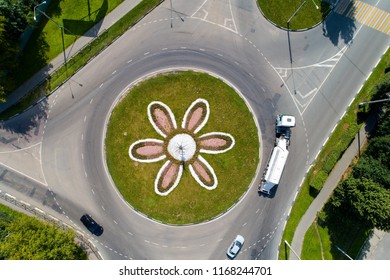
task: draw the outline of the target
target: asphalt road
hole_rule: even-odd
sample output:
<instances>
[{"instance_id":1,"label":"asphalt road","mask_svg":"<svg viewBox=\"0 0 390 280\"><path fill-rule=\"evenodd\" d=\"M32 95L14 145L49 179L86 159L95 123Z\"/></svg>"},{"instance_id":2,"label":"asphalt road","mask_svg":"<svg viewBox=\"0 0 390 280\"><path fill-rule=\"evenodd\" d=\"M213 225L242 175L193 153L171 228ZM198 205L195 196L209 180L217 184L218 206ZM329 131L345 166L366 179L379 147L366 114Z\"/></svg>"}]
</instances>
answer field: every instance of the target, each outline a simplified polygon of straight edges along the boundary
<instances>
[{"instance_id":1,"label":"asphalt road","mask_svg":"<svg viewBox=\"0 0 390 280\"><path fill-rule=\"evenodd\" d=\"M35 108L4 125L0 156L0 162L47 188L55 199L56 216L84 230L78 218L85 212L92 214L104 227L104 234L99 237L90 236L105 259L225 259L226 249L237 233L243 235L247 241L237 259L276 259L284 224L299 186L307 170L333 128L389 44L388 35L356 23L356 30L349 37L354 41L341 39L336 43L323 34L322 25L305 32L286 32L275 27L264 19L258 10L255 1L230 0L210 1L183 1L175 0L171 11L167 0L92 61L61 88ZM258 123L261 137L261 164L258 174L239 203L222 216L203 224L187 226L169 226L147 219L124 202L111 181L105 165L104 154L105 125L114 104L126 90L138 81L157 73L176 69L188 69L211 73L227 81L243 95L250 106ZM297 118L297 126L294 130L289 159L281 182L274 198L258 197L257 187L263 167L274 141L274 116L278 113L294 114ZM380 8L390 11L389 1L377 1ZM327 20L336 21L341 20L332 14ZM18 126L27 120L29 125L24 128ZM31 202L39 200L30 195Z\"/></svg>"}]
</instances>

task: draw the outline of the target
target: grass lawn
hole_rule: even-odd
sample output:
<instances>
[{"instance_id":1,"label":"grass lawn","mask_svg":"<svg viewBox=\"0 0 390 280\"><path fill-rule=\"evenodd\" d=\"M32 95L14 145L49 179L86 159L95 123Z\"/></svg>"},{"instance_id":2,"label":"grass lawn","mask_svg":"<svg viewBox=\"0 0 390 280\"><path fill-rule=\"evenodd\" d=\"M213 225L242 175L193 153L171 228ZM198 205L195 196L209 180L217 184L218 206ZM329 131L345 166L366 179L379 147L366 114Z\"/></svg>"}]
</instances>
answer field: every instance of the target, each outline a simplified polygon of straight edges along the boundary
<instances>
[{"instance_id":1,"label":"grass lawn","mask_svg":"<svg viewBox=\"0 0 390 280\"><path fill-rule=\"evenodd\" d=\"M325 146L320 153L315 164L308 173L303 183L299 194L294 204L283 235L282 240L292 241L295 230L302 217L314 199L318 190L314 191L310 186L317 185L322 187L332 169L349 145L362 125L362 120L358 118L358 103L370 100L372 94L376 85L380 82L385 73L385 69L390 66L390 50L388 50L382 58L380 62L372 73L347 111L343 119L342 119ZM285 247L281 243L279 255L279 259L285 259ZM321 181L317 180L321 174Z\"/></svg>"},{"instance_id":2,"label":"grass lawn","mask_svg":"<svg viewBox=\"0 0 390 280\"><path fill-rule=\"evenodd\" d=\"M301 259L306 260L329 260L333 259L331 253L331 243L328 230L327 228L324 228L316 223L313 223L305 234L304 245L302 250Z\"/></svg>"},{"instance_id":3,"label":"grass lawn","mask_svg":"<svg viewBox=\"0 0 390 280\"><path fill-rule=\"evenodd\" d=\"M354 259L356 259L363 244L372 230L358 221L351 220L342 213L333 214L325 206L326 218L319 226L316 222L311 225L305 236L301 259L311 260L322 259L321 254L323 255L325 260L341 260L348 259L345 255L338 250L337 247L341 248L345 252ZM315 228L316 226L318 230L317 234Z\"/></svg>"},{"instance_id":4,"label":"grass lawn","mask_svg":"<svg viewBox=\"0 0 390 280\"><path fill-rule=\"evenodd\" d=\"M306 242L311 245L306 247L305 246L305 250L303 250L301 255L301 259L316 260L321 260L323 259L322 254L322 243L318 232L318 228L316 228L316 224L313 223L308 230L305 235L305 242ZM313 248L315 249L313 250L309 250Z\"/></svg>"},{"instance_id":5,"label":"grass lawn","mask_svg":"<svg viewBox=\"0 0 390 280\"><path fill-rule=\"evenodd\" d=\"M287 22L299 8L304 1L305 0L257 0L259 6L264 15L272 22L281 27L287 28ZM312 27L321 22L326 16L329 12L329 4L320 0L306 0L306 4L297 12L295 16L291 19L289 29L296 30L303 29Z\"/></svg>"},{"instance_id":6,"label":"grass lawn","mask_svg":"<svg viewBox=\"0 0 390 280\"><path fill-rule=\"evenodd\" d=\"M18 78L19 84L23 82L30 77L63 51L63 46L67 47L74 43L76 39L83 35L87 31L91 28L124 0L89 0L85 1L71 0L52 0L45 13L53 20L50 20L41 14L41 18L38 24L38 28L34 32L26 46L21 57L21 67ZM64 45L63 45L61 28L58 25L64 26ZM37 10L36 15L41 13ZM37 8L42 9L43 5Z\"/></svg>"},{"instance_id":7,"label":"grass lawn","mask_svg":"<svg viewBox=\"0 0 390 280\"><path fill-rule=\"evenodd\" d=\"M118 189L122 195L134 208L155 219L169 224L185 224L206 221L224 212L234 204L247 190L256 170L259 160L259 141L257 129L252 116L246 105L239 95L231 88L221 81L206 74L191 72L184 72L177 74L162 75L148 80L133 88L112 112L106 135L106 146L107 164L111 175ZM165 160L152 163L143 163L134 161L128 156L129 146L137 140L151 138L163 140L161 136L156 132L149 121L147 114L147 107L153 101L161 101L170 107L179 126L189 105L198 98L204 98L209 102L210 110L209 120L197 135L215 131L230 133L235 139L235 145L231 150L220 154L201 154L213 168L218 179L218 185L216 189L210 191L203 188L197 183L186 166L179 184L168 196L157 195L154 190L154 181Z\"/></svg>"}]
</instances>

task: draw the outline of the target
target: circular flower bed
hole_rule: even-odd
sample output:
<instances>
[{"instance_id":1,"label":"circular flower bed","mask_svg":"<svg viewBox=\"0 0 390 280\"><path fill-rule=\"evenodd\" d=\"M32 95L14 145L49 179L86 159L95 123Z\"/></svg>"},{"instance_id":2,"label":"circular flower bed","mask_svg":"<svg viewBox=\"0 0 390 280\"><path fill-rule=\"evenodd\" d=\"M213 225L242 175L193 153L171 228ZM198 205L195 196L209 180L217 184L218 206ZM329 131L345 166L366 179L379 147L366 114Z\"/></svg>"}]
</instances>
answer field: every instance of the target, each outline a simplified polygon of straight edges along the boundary
<instances>
[{"instance_id":1,"label":"circular flower bed","mask_svg":"<svg viewBox=\"0 0 390 280\"><path fill-rule=\"evenodd\" d=\"M218 183L216 174L213 169L203 157L198 153L221 153L231 149L234 145L234 138L229 134L218 132L213 132L197 137L196 133L205 125L208 120L210 111L208 102L203 99L198 99L191 104L186 112L182 123L182 127L178 129L174 115L168 106L161 102L153 102L149 104L148 109L149 120L158 134L165 138L164 141L157 139L151 139L139 140L133 143L129 149L129 155L132 160L142 162L154 162L166 159L167 160L157 175L154 186L157 194L166 196L178 185L184 169L187 164L195 180L203 187L209 190L216 188Z\"/></svg>"},{"instance_id":2,"label":"circular flower bed","mask_svg":"<svg viewBox=\"0 0 390 280\"><path fill-rule=\"evenodd\" d=\"M154 219L171 224L184 224L200 222L211 219L229 209L242 195L247 189L254 175L258 162L259 141L256 127L252 115L239 95L222 81L205 74L190 72L184 72L177 74L161 75L146 81L134 87L112 112L106 135L106 144L107 162L112 178L123 197L137 210Z\"/></svg>"}]
</instances>

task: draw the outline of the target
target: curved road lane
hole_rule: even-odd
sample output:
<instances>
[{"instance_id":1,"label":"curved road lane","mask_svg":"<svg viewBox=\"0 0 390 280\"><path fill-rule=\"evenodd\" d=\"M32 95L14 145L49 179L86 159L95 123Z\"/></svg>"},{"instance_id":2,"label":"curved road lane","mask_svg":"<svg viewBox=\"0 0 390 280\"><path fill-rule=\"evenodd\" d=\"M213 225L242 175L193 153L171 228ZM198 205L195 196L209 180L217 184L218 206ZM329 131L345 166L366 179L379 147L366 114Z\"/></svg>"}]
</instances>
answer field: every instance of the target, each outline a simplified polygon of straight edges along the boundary
<instances>
[{"instance_id":1,"label":"curved road lane","mask_svg":"<svg viewBox=\"0 0 390 280\"><path fill-rule=\"evenodd\" d=\"M105 259L225 259L226 249L236 234L240 233L247 239L238 259L276 259L283 227L300 182L324 141L353 97L359 85L369 73L379 55L377 51L387 49L389 38L361 25L355 34L354 44L349 47L341 41L335 46L322 33L321 25L307 32L290 34L293 63L290 64L286 32L278 29L265 20L257 9L255 1L226 0L214 1L205 0L187 1L173 0L172 11L167 0L93 60L62 87L36 108L42 116L16 138L14 133L6 134L0 152L1 162L25 174L26 167L16 155L21 151L30 152L30 157L37 158L34 171L29 177L46 185L64 215L55 215L85 231L78 219L85 212L92 214L105 228L104 234L97 238L89 235ZM157 72L175 68L194 69L213 73L227 80L243 94L250 105L259 124L261 133L261 164L259 173L241 201L227 213L210 222L191 226L170 226L152 221L135 212L123 201L110 180L105 168L103 148L105 123L114 101L138 79ZM297 126L294 130L289 159L275 197L271 199L257 196L257 187L263 167L274 142L274 116L278 113L288 113L297 116ZM31 110L19 118L31 119ZM27 138L18 146L11 146L23 138ZM370 53L374 58L362 56L364 52ZM365 43L367 38L377 45ZM12 120L4 125L14 126ZM366 57L359 65L359 57ZM35 128L37 133L30 133Z\"/></svg>"}]
</instances>

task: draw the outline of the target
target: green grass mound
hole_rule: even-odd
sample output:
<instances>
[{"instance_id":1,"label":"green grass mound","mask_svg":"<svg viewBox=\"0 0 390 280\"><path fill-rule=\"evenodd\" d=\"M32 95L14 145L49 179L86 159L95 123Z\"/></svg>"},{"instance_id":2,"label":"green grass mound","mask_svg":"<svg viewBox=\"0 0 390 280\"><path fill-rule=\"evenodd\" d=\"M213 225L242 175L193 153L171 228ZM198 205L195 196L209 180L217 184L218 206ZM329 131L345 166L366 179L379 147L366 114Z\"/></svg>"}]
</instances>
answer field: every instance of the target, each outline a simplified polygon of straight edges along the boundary
<instances>
[{"instance_id":1,"label":"green grass mound","mask_svg":"<svg viewBox=\"0 0 390 280\"><path fill-rule=\"evenodd\" d=\"M242 98L230 87L218 79L202 73L182 72L178 74L166 74L155 77L141 83L133 88L129 92L113 110L107 130L106 141L106 148L107 164L111 175L119 191L132 207L150 217L165 223L174 224L184 224L197 223L209 220L228 210L247 190L254 175L259 161L259 139L256 125L250 112ZM178 127L180 127L185 113L191 104L199 98L203 98L208 101L210 110L209 118L206 124L197 134L198 136L211 132L223 132L231 134L235 140L235 144L232 149L220 154L208 154L202 153L202 157L213 167L218 180L218 186L213 190L208 190L202 187L193 177L187 165L185 165L182 177L176 188L166 196L159 195L155 192L154 183L157 175L166 160L149 163L134 161L129 157L129 148L131 144L138 140L150 138L164 140L162 136L156 132L148 118L147 109L149 104L153 101L159 101L167 105L173 113Z\"/></svg>"},{"instance_id":2,"label":"green grass mound","mask_svg":"<svg viewBox=\"0 0 390 280\"><path fill-rule=\"evenodd\" d=\"M315 26L323 21L330 11L330 5L326 1L318 0L306 0L304 5L302 0L293 0L289 1L281 0L257 0L259 6L262 12L267 19L277 25L284 28L288 28L292 30L298 30L310 28ZM290 20L289 27L286 23Z\"/></svg>"}]
</instances>

